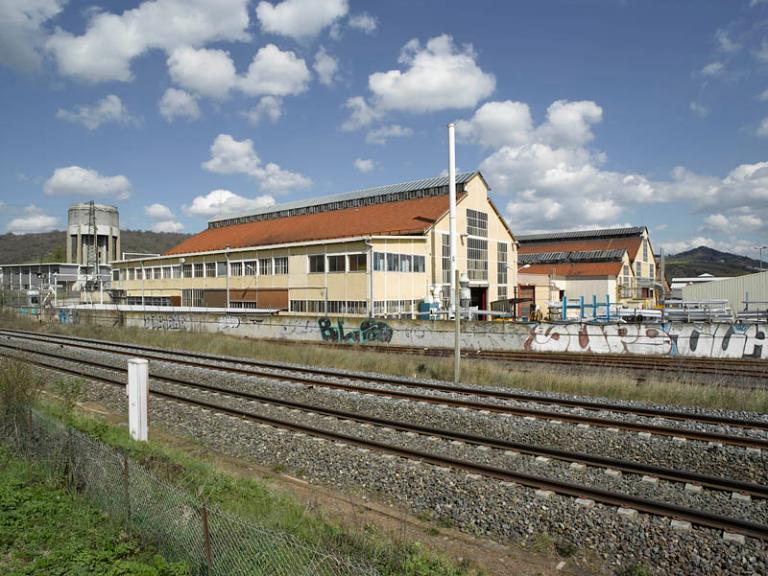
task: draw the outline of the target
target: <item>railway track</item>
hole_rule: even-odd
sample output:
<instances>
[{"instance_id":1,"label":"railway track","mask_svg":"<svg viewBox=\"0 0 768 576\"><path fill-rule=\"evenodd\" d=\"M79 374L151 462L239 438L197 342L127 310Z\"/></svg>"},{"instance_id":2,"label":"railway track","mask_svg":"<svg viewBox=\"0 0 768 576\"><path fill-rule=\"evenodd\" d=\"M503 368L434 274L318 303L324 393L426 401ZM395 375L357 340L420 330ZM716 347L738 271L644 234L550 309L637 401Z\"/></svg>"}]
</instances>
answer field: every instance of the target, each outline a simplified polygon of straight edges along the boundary
<instances>
[{"instance_id":1,"label":"railway track","mask_svg":"<svg viewBox=\"0 0 768 576\"><path fill-rule=\"evenodd\" d=\"M415 401L543 419L621 429L644 433L768 450L768 440L655 424L629 422L617 419L505 405L494 401L536 402L548 405L597 411L606 411L651 418L661 418L682 422L692 422L762 431L768 431L768 422L763 420L733 418L674 410L596 402L587 400L553 398L549 396L467 387L458 387L448 384L417 382L387 376L363 375L318 368L299 368L278 363L193 353L179 350L161 350L146 346L73 337L44 335L14 331L0 331L5 337L70 346L78 349L130 356L140 352L144 357L196 368L211 369L248 376L259 376L309 386L324 387ZM347 382L351 379L392 386L394 390ZM435 392L460 395L460 398L431 395ZM432 394L413 393L404 388L423 390ZM482 401L466 398L482 398Z\"/></svg>"},{"instance_id":2,"label":"railway track","mask_svg":"<svg viewBox=\"0 0 768 576\"><path fill-rule=\"evenodd\" d=\"M501 468L376 441L283 419L260 415L240 409L163 390L153 386L150 393L154 396L309 435L444 467L448 466L483 476L577 498L586 498L605 504L687 521L697 525L768 541L768 526L758 523L668 503L539 476L506 470ZM267 396L243 392L173 377L152 375L152 381L195 389L219 396L226 395L242 400L264 402L341 419L436 437L445 440L458 440L471 444L502 450L517 449L537 453L533 447L458 432L442 430L293 402ZM768 498L768 487L726 479L591 456L550 450L550 456L597 466L606 466L634 473L651 473L658 477L680 482L692 482L718 490L736 491L761 498ZM25 361L40 367L121 387L125 386L124 370L102 362L86 361L48 352L26 351ZM63 366L62 360L113 372L116 376L95 375L82 369ZM29 355L49 357L54 362L42 362ZM20 351L3 343L2 348L12 349L16 357Z\"/></svg>"}]
</instances>

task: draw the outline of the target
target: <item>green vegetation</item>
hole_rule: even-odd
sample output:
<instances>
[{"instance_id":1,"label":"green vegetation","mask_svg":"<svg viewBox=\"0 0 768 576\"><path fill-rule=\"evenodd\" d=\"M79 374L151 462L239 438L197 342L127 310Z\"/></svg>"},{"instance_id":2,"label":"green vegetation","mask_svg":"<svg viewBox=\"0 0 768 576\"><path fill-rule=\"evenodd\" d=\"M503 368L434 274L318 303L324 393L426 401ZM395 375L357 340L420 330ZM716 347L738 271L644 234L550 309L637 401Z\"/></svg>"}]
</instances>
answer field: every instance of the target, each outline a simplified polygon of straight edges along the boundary
<instances>
[{"instance_id":1,"label":"green vegetation","mask_svg":"<svg viewBox=\"0 0 768 576\"><path fill-rule=\"evenodd\" d=\"M453 375L453 361L449 358L436 358L378 353L359 347L342 349L320 344L315 345L303 343L287 344L273 343L216 333L173 332L151 331L138 328L119 328L85 325L40 324L27 318L5 314L0 316L1 326L156 346L165 349L177 349L282 362L298 363L313 366L366 371L387 374L452 381ZM651 376L640 383L632 373L614 370L568 373L566 368L532 370L528 372L516 371L510 363L464 359L462 363L462 381L471 384L502 386L540 391L601 397L617 400L638 400L674 405L768 412L768 391L741 389L731 387L698 385L694 377Z\"/></svg>"},{"instance_id":2,"label":"green vegetation","mask_svg":"<svg viewBox=\"0 0 768 576\"><path fill-rule=\"evenodd\" d=\"M677 254L666 257L665 267L667 279L678 277L694 277L704 273L708 273L714 276L738 276L759 271L761 263L755 259L716 250L703 246L699 247Z\"/></svg>"},{"instance_id":3,"label":"green vegetation","mask_svg":"<svg viewBox=\"0 0 768 576\"><path fill-rule=\"evenodd\" d=\"M181 576L189 573L184 565L167 562L149 548L140 545L136 539L125 534L113 523L81 497L66 490L52 477L43 465L31 464L13 457L4 447L0 446L0 573L10 576L18 576L35 574L92 576Z\"/></svg>"}]
</instances>

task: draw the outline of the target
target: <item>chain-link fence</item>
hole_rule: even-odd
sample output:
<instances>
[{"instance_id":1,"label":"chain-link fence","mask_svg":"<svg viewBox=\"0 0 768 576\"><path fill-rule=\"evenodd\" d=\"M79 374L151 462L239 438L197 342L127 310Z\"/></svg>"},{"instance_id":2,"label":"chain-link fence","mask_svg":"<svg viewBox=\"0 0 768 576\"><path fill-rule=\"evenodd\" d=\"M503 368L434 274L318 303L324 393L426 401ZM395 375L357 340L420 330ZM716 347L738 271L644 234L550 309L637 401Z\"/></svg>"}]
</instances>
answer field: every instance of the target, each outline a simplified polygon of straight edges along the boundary
<instances>
[{"instance_id":1,"label":"chain-link fence","mask_svg":"<svg viewBox=\"0 0 768 576\"><path fill-rule=\"evenodd\" d=\"M231 576L244 575L326 576L375 575L378 571L361 561L355 561L302 542L289 534L262 527L254 520L242 518L210 505L168 483L121 452L45 415L32 413L21 426L15 426L10 435L4 435L7 444L18 454L28 459L44 463L52 473L62 477L70 487L83 495L131 532L154 545L168 560L186 562L195 574Z\"/></svg>"}]
</instances>

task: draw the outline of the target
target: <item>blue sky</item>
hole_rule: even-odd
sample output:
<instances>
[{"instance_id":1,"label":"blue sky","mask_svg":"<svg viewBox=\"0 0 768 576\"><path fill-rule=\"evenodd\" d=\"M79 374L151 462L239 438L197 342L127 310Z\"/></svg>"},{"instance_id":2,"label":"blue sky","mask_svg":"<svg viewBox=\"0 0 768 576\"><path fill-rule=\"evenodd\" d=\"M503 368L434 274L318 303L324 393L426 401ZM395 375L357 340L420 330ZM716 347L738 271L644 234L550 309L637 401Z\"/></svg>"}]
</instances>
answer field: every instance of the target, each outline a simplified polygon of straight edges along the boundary
<instances>
[{"instance_id":1,"label":"blue sky","mask_svg":"<svg viewBox=\"0 0 768 576\"><path fill-rule=\"evenodd\" d=\"M752 247L768 242L768 0L553 0L508 2L307 0L158 0L101 4L71 0L0 0L0 230L21 233L64 228L68 203L93 199L119 206L123 228L194 232L204 228L209 217L269 204L435 175L447 169L447 123L456 120L459 170L481 169L493 188L492 197L517 233L622 225L648 225L655 243L673 252L702 244L756 256Z\"/></svg>"}]
</instances>

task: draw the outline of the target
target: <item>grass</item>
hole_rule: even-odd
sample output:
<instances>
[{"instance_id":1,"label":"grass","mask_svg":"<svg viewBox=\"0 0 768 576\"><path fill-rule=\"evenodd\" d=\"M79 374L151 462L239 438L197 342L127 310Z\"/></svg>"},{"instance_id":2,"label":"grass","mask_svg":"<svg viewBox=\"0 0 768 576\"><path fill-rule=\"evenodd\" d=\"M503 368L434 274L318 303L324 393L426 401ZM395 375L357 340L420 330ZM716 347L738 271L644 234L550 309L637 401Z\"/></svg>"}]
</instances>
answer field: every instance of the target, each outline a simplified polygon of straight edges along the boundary
<instances>
[{"instance_id":1,"label":"grass","mask_svg":"<svg viewBox=\"0 0 768 576\"><path fill-rule=\"evenodd\" d=\"M43 465L26 462L13 457L6 449L0 446L0 573L10 576L19 576L32 574L94 576L182 576L190 573L183 564L167 562L149 548L140 545L136 539L121 532L117 526L82 498L66 490L53 479Z\"/></svg>"},{"instance_id":2,"label":"grass","mask_svg":"<svg viewBox=\"0 0 768 576\"><path fill-rule=\"evenodd\" d=\"M69 412L59 404L45 404L44 410L99 441L123 451L136 461L162 479L201 499L266 528L290 534L310 546L348 557L361 559L372 564L385 576L468 576L480 573L473 569L454 566L444 555L427 549L417 542L396 541L370 526L355 532L326 520L300 503L291 495L276 489L264 481L224 472L213 463L205 460L209 456L204 446L194 449L195 454L154 440L145 444L131 440L124 427L115 426L76 411ZM60 383L57 388L67 387Z\"/></svg>"},{"instance_id":3,"label":"grass","mask_svg":"<svg viewBox=\"0 0 768 576\"><path fill-rule=\"evenodd\" d=\"M303 343L288 345L230 336L221 333L163 332L132 328L47 324L5 313L0 316L1 326L135 343L159 347L301 364L451 381L453 377L453 359L384 354L357 347L347 350ZM768 391L701 385L678 379L653 376L639 384L636 375L620 371L596 370L594 374L541 370L522 372L511 370L508 365L493 361L463 360L462 381L469 384L504 386L530 390L601 397L618 400L636 400L683 406L768 412Z\"/></svg>"}]
</instances>

